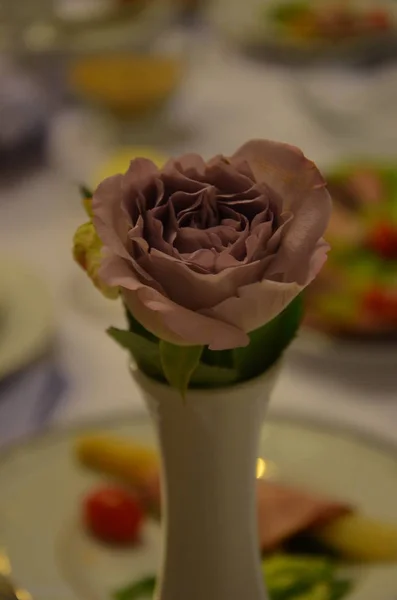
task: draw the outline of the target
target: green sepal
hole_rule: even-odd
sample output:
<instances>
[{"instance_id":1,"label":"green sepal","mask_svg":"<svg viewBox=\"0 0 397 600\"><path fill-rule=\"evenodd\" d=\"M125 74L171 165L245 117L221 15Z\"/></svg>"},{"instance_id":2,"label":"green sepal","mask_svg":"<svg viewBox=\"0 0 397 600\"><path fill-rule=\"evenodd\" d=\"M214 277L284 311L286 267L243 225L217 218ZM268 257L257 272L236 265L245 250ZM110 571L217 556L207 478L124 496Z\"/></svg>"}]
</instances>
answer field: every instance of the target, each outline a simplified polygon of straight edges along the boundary
<instances>
[{"instance_id":1,"label":"green sepal","mask_svg":"<svg viewBox=\"0 0 397 600\"><path fill-rule=\"evenodd\" d=\"M268 323L249 334L250 342L248 346L234 349L234 367L238 371L240 380L244 381L258 376L266 371L280 359L284 351L295 337L301 321L303 313L303 304L302 297L298 296L278 315Z\"/></svg>"},{"instance_id":2,"label":"green sepal","mask_svg":"<svg viewBox=\"0 0 397 600\"><path fill-rule=\"evenodd\" d=\"M198 367L204 346L179 346L160 339L159 346L161 363L165 377L172 387L180 391L184 399L192 376L194 372Z\"/></svg>"}]
</instances>

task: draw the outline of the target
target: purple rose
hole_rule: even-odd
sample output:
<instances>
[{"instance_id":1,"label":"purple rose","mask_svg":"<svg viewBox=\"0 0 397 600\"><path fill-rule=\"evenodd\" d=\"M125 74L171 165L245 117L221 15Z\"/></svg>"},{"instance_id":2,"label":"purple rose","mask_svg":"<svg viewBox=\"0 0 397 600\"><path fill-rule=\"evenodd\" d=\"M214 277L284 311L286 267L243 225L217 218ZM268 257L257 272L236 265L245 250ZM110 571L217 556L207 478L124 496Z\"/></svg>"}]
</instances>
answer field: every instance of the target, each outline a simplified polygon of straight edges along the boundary
<instances>
[{"instance_id":1,"label":"purple rose","mask_svg":"<svg viewBox=\"0 0 397 600\"><path fill-rule=\"evenodd\" d=\"M219 155L206 163L199 155L189 154L169 161L160 170L151 161L143 158L133 160L127 172L107 179L100 184L93 196L93 222L105 248L99 274L106 284L119 287L127 307L142 325L161 339L180 345L208 345L213 351L248 345L248 333L268 322L284 309L315 277L325 262L328 246L322 238L330 216L331 200L322 177L314 164L296 147L264 140L254 140L245 144L230 159Z\"/></svg>"}]
</instances>

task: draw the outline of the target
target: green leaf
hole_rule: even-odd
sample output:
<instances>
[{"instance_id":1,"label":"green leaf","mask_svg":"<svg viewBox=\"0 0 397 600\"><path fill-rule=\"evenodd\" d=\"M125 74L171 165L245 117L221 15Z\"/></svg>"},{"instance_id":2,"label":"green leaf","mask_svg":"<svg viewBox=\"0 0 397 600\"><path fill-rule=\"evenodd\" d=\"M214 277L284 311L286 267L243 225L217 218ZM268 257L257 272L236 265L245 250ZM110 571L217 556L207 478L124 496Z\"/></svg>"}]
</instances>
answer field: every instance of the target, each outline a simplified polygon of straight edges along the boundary
<instances>
[{"instance_id":1,"label":"green leaf","mask_svg":"<svg viewBox=\"0 0 397 600\"><path fill-rule=\"evenodd\" d=\"M84 199L91 199L93 195L93 193L89 188L84 185L80 185L79 188L80 194L83 200Z\"/></svg>"},{"instance_id":2,"label":"green leaf","mask_svg":"<svg viewBox=\"0 0 397 600\"><path fill-rule=\"evenodd\" d=\"M205 346L202 356L201 361L208 365L220 367L225 368L233 368L233 350L213 351L209 350L209 348Z\"/></svg>"},{"instance_id":3,"label":"green leaf","mask_svg":"<svg viewBox=\"0 0 397 600\"><path fill-rule=\"evenodd\" d=\"M226 368L208 365L200 362L195 371L194 371L190 380L190 387L195 388L214 388L226 386L236 383L239 379L239 374L236 369Z\"/></svg>"},{"instance_id":4,"label":"green leaf","mask_svg":"<svg viewBox=\"0 0 397 600\"><path fill-rule=\"evenodd\" d=\"M250 343L247 347L234 349L234 365L238 372L242 381L258 376L267 370L280 358L284 351L295 337L300 324L303 313L303 304L301 296L297 296L280 314L267 324L249 334L250 339Z\"/></svg>"},{"instance_id":5,"label":"green leaf","mask_svg":"<svg viewBox=\"0 0 397 600\"><path fill-rule=\"evenodd\" d=\"M159 339L148 332L136 321L133 319L129 322L136 331L125 331L112 327L108 329L108 333L119 345L128 350L141 370L151 378L162 381L166 381L160 357ZM230 385L238 381L239 373L235 369L231 369L208 365L199 363L190 380L190 387L205 388L215 388ZM143 335L139 334L143 329Z\"/></svg>"},{"instance_id":6,"label":"green leaf","mask_svg":"<svg viewBox=\"0 0 397 600\"><path fill-rule=\"evenodd\" d=\"M154 576L150 576L143 579L131 585L129 585L115 592L113 595L114 600L142 600L148 598L152 598L155 590L156 583L156 579Z\"/></svg>"},{"instance_id":7,"label":"green leaf","mask_svg":"<svg viewBox=\"0 0 397 600\"><path fill-rule=\"evenodd\" d=\"M180 346L172 344L161 339L159 344L160 352L160 357L164 375L171 386L179 390L184 398L192 376L199 364L203 350L203 346Z\"/></svg>"},{"instance_id":8,"label":"green leaf","mask_svg":"<svg viewBox=\"0 0 397 600\"><path fill-rule=\"evenodd\" d=\"M287 23L307 14L310 10L310 6L308 1L303 1L293 0L290 2L286 2L281 4L271 5L270 9L266 11L269 18L273 20L283 24Z\"/></svg>"},{"instance_id":9,"label":"green leaf","mask_svg":"<svg viewBox=\"0 0 397 600\"><path fill-rule=\"evenodd\" d=\"M114 327L110 327L107 332L119 345L128 350L134 359L138 366L145 374L154 379L163 381L165 380L160 359L159 346L158 342L153 342L130 331L121 330Z\"/></svg>"},{"instance_id":10,"label":"green leaf","mask_svg":"<svg viewBox=\"0 0 397 600\"><path fill-rule=\"evenodd\" d=\"M353 586L352 581L346 580L337 580L332 583L331 587L331 591L330 600L342 600L351 590Z\"/></svg>"}]
</instances>

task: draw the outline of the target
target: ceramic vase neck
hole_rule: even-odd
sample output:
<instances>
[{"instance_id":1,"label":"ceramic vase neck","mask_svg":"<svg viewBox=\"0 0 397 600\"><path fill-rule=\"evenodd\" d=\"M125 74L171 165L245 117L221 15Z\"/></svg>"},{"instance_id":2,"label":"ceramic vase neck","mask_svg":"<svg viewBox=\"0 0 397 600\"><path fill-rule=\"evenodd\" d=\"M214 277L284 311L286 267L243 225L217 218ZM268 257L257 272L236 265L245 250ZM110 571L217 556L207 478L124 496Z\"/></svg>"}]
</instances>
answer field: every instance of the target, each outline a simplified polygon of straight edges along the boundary
<instances>
[{"instance_id":1,"label":"ceramic vase neck","mask_svg":"<svg viewBox=\"0 0 397 600\"><path fill-rule=\"evenodd\" d=\"M142 387L157 429L162 457L163 485L164 558L156 600L267 600L260 561L257 527L255 471L260 433L274 377L274 372L268 377L244 386L215 391L209 390L189 394L185 402L174 390L149 381Z\"/></svg>"}]
</instances>

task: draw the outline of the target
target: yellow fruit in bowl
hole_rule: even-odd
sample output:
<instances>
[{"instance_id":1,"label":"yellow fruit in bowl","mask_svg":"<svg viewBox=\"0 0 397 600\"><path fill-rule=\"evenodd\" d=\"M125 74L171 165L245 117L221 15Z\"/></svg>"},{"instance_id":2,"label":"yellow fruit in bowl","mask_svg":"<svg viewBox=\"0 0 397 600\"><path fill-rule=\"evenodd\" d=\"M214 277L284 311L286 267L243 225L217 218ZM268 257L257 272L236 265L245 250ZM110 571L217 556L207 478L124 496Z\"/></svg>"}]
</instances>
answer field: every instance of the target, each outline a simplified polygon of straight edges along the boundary
<instances>
[{"instance_id":1,"label":"yellow fruit in bowl","mask_svg":"<svg viewBox=\"0 0 397 600\"><path fill-rule=\"evenodd\" d=\"M108 110L117 117L123 119L134 118L160 107L176 89L182 77L183 70L182 61L175 58L157 55L148 55L123 52L119 53L88 55L74 59L69 66L69 83L72 90L78 95L95 104Z\"/></svg>"}]
</instances>

